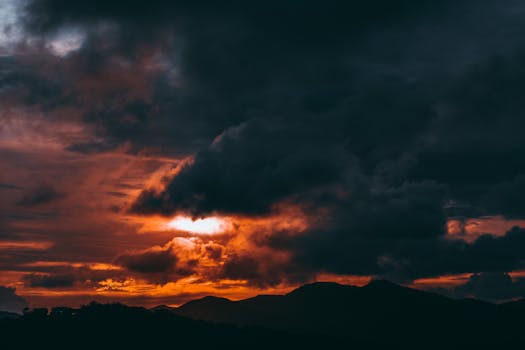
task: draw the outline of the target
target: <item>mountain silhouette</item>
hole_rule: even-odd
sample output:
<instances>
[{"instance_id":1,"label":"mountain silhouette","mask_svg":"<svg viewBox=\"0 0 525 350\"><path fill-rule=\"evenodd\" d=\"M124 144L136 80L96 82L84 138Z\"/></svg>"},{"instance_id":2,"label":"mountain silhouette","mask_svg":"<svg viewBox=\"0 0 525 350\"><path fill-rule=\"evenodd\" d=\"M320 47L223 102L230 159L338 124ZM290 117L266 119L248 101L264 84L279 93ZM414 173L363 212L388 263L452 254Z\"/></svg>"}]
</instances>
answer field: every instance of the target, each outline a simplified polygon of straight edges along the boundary
<instances>
[{"instance_id":1,"label":"mountain silhouette","mask_svg":"<svg viewBox=\"0 0 525 350\"><path fill-rule=\"evenodd\" d=\"M324 282L305 285L285 295L263 295L239 301L208 297L192 301L172 310L176 314L194 319L245 326L254 326L292 332L311 332L335 336L348 335L362 339L381 339L386 342L412 348L422 344L427 348L467 348L476 343L478 347L489 346L501 346L503 340L507 344L513 344L522 340L521 332L515 327L519 323L519 318L525 315L525 302L522 301L498 305L472 299L454 300L441 295L408 288L383 280L376 280L363 287L357 287Z\"/></svg>"},{"instance_id":2,"label":"mountain silhouette","mask_svg":"<svg viewBox=\"0 0 525 350\"><path fill-rule=\"evenodd\" d=\"M40 348L103 347L134 348L173 345L172 348L189 347L196 349L224 348L233 349L301 349L320 348L355 349L522 349L525 339L522 329L522 320L525 313L525 300L518 300L499 305L472 299L454 300L441 295L417 290L378 280L363 287L348 286L335 283L315 283L302 286L285 295L260 295L252 298L236 301L211 296L191 301L177 308L161 305L152 309L114 304L91 303L80 308L55 307L51 310L41 309L26 310L24 314L0 319L0 343L5 344L15 343L16 348Z\"/></svg>"},{"instance_id":3,"label":"mountain silhouette","mask_svg":"<svg viewBox=\"0 0 525 350\"><path fill-rule=\"evenodd\" d=\"M174 314L171 309L165 306L157 307L151 310L139 307L131 307L120 304L100 304L94 302L78 309L59 307L49 310L41 308L26 311L23 315L17 315L13 318L0 318L0 344L11 346L5 348L30 349L49 348L53 349L90 348L148 348L159 347L202 349L235 349L304 348L328 346L338 348L342 344L351 344L360 349L383 349L384 345L381 341L355 339L348 336L329 336L316 333L302 332L294 333L250 326L241 327L195 320ZM220 302L220 298L206 298L203 302L209 301ZM394 345L392 349L403 349Z\"/></svg>"}]
</instances>

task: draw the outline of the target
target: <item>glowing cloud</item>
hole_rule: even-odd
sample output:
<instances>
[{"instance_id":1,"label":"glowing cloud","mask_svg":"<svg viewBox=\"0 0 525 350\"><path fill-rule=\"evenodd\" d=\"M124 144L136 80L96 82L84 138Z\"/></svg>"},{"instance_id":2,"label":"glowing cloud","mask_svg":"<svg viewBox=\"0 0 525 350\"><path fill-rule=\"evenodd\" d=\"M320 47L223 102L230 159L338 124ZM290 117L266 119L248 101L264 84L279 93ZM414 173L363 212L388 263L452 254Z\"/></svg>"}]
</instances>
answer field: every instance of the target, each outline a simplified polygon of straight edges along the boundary
<instances>
[{"instance_id":1,"label":"glowing cloud","mask_svg":"<svg viewBox=\"0 0 525 350\"><path fill-rule=\"evenodd\" d=\"M53 246L53 242L41 241L0 241L0 250L18 250L16 249L23 250L47 250Z\"/></svg>"},{"instance_id":2,"label":"glowing cloud","mask_svg":"<svg viewBox=\"0 0 525 350\"><path fill-rule=\"evenodd\" d=\"M166 228L182 231L200 234L215 234L223 232L229 229L231 225L229 222L223 219L215 217L211 217L193 220L191 217L178 216L166 224Z\"/></svg>"}]
</instances>

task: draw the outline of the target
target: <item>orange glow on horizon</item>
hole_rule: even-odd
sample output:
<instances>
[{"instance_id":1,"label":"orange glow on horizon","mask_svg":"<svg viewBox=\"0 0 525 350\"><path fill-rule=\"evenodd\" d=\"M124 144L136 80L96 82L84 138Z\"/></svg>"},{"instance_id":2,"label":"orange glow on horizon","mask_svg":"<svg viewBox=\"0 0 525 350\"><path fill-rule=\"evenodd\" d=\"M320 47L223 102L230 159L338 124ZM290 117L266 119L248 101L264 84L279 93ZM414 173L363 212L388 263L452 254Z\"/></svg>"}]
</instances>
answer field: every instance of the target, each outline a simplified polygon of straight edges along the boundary
<instances>
[{"instance_id":1,"label":"orange glow on horizon","mask_svg":"<svg viewBox=\"0 0 525 350\"><path fill-rule=\"evenodd\" d=\"M346 275L342 275L327 273L320 273L315 279L316 282L335 282L344 285L349 285L361 287L366 285L372 281L372 276L368 276Z\"/></svg>"},{"instance_id":2,"label":"orange glow on horizon","mask_svg":"<svg viewBox=\"0 0 525 350\"><path fill-rule=\"evenodd\" d=\"M434 277L422 278L414 280L410 286L415 288L422 287L438 287L447 288L456 287L465 283L472 275L472 273L465 273L461 274L445 275Z\"/></svg>"}]
</instances>

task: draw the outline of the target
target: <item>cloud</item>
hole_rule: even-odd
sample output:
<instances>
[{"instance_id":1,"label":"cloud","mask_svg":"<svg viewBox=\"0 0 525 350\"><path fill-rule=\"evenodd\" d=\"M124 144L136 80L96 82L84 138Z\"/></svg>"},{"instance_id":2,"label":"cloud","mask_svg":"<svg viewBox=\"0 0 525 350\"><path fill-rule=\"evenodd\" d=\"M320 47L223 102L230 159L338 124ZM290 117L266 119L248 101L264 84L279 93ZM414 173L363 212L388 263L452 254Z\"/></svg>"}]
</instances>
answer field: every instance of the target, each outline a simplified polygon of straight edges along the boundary
<instances>
[{"instance_id":1,"label":"cloud","mask_svg":"<svg viewBox=\"0 0 525 350\"><path fill-rule=\"evenodd\" d=\"M491 188L482 198L482 202L483 208L485 208L492 213L504 214L508 218L523 218L523 214L525 211L525 175L521 174L508 181L504 181Z\"/></svg>"},{"instance_id":2,"label":"cloud","mask_svg":"<svg viewBox=\"0 0 525 350\"><path fill-rule=\"evenodd\" d=\"M163 246L154 246L146 249L126 252L117 257L115 263L123 267L128 271L154 283L163 284L172 281L174 282L180 279L197 273L199 268L199 259L213 258L217 259L217 252L207 250L208 247L217 247L194 240L182 238L175 238Z\"/></svg>"},{"instance_id":3,"label":"cloud","mask_svg":"<svg viewBox=\"0 0 525 350\"><path fill-rule=\"evenodd\" d=\"M11 190L21 190L21 188L17 186L12 184L8 184L0 183L0 189Z\"/></svg>"},{"instance_id":4,"label":"cloud","mask_svg":"<svg viewBox=\"0 0 525 350\"><path fill-rule=\"evenodd\" d=\"M488 234L483 235L471 242L460 240L450 239L442 235L431 235L427 237L398 234L392 235L361 236L357 233L347 231L345 225L337 230L329 228L313 230L299 235L287 236L285 232L275 233L275 238L271 235L259 243L280 251L288 252L291 256L289 265L300 267L301 271L312 274L325 272L371 276L378 276L404 283L408 283L418 278L448 274L476 273L480 271L491 272L520 270L524 268L525 257L523 253L525 245L525 233L523 229L516 227L499 237ZM281 277L286 278L285 268L281 268Z\"/></svg>"},{"instance_id":5,"label":"cloud","mask_svg":"<svg viewBox=\"0 0 525 350\"><path fill-rule=\"evenodd\" d=\"M523 5L516 1L396 1L305 2L300 5L273 1L235 2L219 5L204 0L193 4L177 1L94 1L32 0L24 13L26 40L9 56L1 57L0 92L9 121L0 125L2 136L0 155L13 164L5 184L16 182L22 190L22 199L13 197L20 192L8 190L2 210L18 200L20 213L10 215L2 229L11 236L22 233L14 221L23 217L42 217L35 211L69 193L60 211L61 224L37 222L31 234L45 235L55 243L48 255L109 261L121 251L115 261L131 275L162 283L192 275L216 281L224 278L245 280L254 287L309 280L319 273L377 275L403 281L446 273L510 271L522 267L523 230L517 228L500 237L485 235L467 242L448 238L445 226L450 217L474 218L489 215L523 219L524 182L522 85L525 81ZM189 235L153 248L157 238L121 234L136 232L123 213L171 216L179 212L199 217L217 213L241 220L279 217L281 208L290 206L307 218L301 228L238 230L205 242ZM165 188L142 186L161 164L137 164L123 159L153 156L191 160L160 182ZM61 56L46 45L66 30L82 33L81 45ZM26 190L42 172L30 177L37 168L52 168L53 185ZM139 194L118 188L119 174L143 191ZM121 157L97 172L90 169L115 152ZM50 151L38 159L32 155L40 139ZM20 176L18 158L31 166ZM68 271L42 271L53 276L68 275ZM37 257L18 254L21 264ZM104 192L104 200L94 194Z\"/></svg>"},{"instance_id":6,"label":"cloud","mask_svg":"<svg viewBox=\"0 0 525 350\"><path fill-rule=\"evenodd\" d=\"M462 294L466 296L493 301L506 300L525 296L525 279L521 278L516 278L514 281L507 273L495 272L489 273L478 273L471 276L469 280L463 285L458 287L454 290L455 294Z\"/></svg>"},{"instance_id":7,"label":"cloud","mask_svg":"<svg viewBox=\"0 0 525 350\"><path fill-rule=\"evenodd\" d=\"M273 205L291 196L300 194L313 188L335 184L342 179L346 161L351 163L351 159L346 159L343 151L336 146L328 145L307 145L301 134L277 125L269 125L262 121L253 120L237 127L229 129L213 142L209 148L198 153L193 161L179 172L162 192L144 191L133 205L132 212L141 213L153 213L160 212L167 215L180 211L185 211L195 215L203 215L216 211L224 213L264 214L270 212Z\"/></svg>"},{"instance_id":8,"label":"cloud","mask_svg":"<svg viewBox=\"0 0 525 350\"><path fill-rule=\"evenodd\" d=\"M256 242L259 246L266 246L275 250L289 252L293 263L303 267L304 271L321 272L329 271L344 274L379 275L389 272L395 267L388 265L394 261L389 256L397 253L400 248L406 247L406 251L400 251L395 261L404 261L412 251L417 252L417 245L434 244L444 239L446 217L443 208L445 193L444 187L432 182L408 183L396 188L375 189L363 187L366 183L359 186L346 197L333 198L325 203L330 209L327 213L322 215L301 234L285 231L272 232L258 238Z\"/></svg>"},{"instance_id":9,"label":"cloud","mask_svg":"<svg viewBox=\"0 0 525 350\"><path fill-rule=\"evenodd\" d=\"M246 252L234 253L227 257L221 269L217 271L216 275L207 275L207 278L221 280L221 279L246 281L247 285L257 288L264 288L273 287L281 285L290 285L303 284L314 280L315 274L287 258L271 256L273 254L261 254L260 252L256 255L252 254L248 256Z\"/></svg>"},{"instance_id":10,"label":"cloud","mask_svg":"<svg viewBox=\"0 0 525 350\"><path fill-rule=\"evenodd\" d=\"M28 6L28 23L32 28L40 30L53 29L69 21L85 23L102 19L110 19L151 22L161 22L176 19L181 16L209 16L213 14L224 16L231 14L242 14L249 17L252 21L256 20L259 13L264 19L263 23L254 23L271 27L266 21L266 16L272 13L287 21L283 23L277 23L277 27L270 33L276 35L287 25L294 24L313 31L308 22L317 15L318 19L327 26L321 26L318 30L327 32L339 29L352 29L374 21L384 20L386 18L401 18L405 15L418 14L420 9L428 8L431 2L423 1L419 4L414 4L409 1L402 0L395 3L383 0L378 0L371 3L360 1L344 4L333 1L324 2L322 6L314 1L307 2L302 6L272 1L256 1L250 6L237 1L218 6L212 1L198 1L194 4L189 5L183 1L175 1L168 3L159 0L149 1L136 1L130 4L123 0L119 0L109 3L102 1L80 1L74 4L69 4L61 0L34 0ZM355 20L349 23L343 21L347 17ZM291 36L301 34L293 32L286 34ZM338 10L344 12L343 16Z\"/></svg>"},{"instance_id":11,"label":"cloud","mask_svg":"<svg viewBox=\"0 0 525 350\"><path fill-rule=\"evenodd\" d=\"M520 216L519 199L512 199L523 193L522 178L525 171L525 164L520 154L524 151L520 131L524 121L516 116L524 111L524 105L514 97L519 95L520 85L525 79L525 67L523 63L523 47L519 46L513 55L498 57L491 57L469 68L452 86L436 107L437 114L424 138L415 162L405 175L418 179L425 178L432 178L439 182L447 184L456 200L472 204L478 211L477 215L507 215L514 218Z\"/></svg>"},{"instance_id":12,"label":"cloud","mask_svg":"<svg viewBox=\"0 0 525 350\"><path fill-rule=\"evenodd\" d=\"M71 274L56 275L38 274L31 274L24 276L24 281L29 287L40 288L45 288L49 289L69 287L73 286L75 282L75 276Z\"/></svg>"},{"instance_id":13,"label":"cloud","mask_svg":"<svg viewBox=\"0 0 525 350\"><path fill-rule=\"evenodd\" d=\"M496 237L490 234L482 235L471 243L460 240L439 239L434 241L408 242L402 245L398 245L390 257L398 264L391 267L411 278L416 278L424 276L438 276L444 274L469 273L475 273L480 271L489 272L510 271L519 270L524 267L525 256L522 251L525 246L525 232L523 228L515 227L502 236Z\"/></svg>"},{"instance_id":14,"label":"cloud","mask_svg":"<svg viewBox=\"0 0 525 350\"><path fill-rule=\"evenodd\" d=\"M28 306L27 302L23 298L19 296L14 292L16 292L15 288L11 288L2 286L0 286L0 311L6 311L16 313L21 313L24 308Z\"/></svg>"},{"instance_id":15,"label":"cloud","mask_svg":"<svg viewBox=\"0 0 525 350\"><path fill-rule=\"evenodd\" d=\"M133 253L125 253L117 258L116 262L120 264L131 271L141 273L169 273L174 271L177 258L170 245L169 245L164 248L156 247L144 251Z\"/></svg>"},{"instance_id":16,"label":"cloud","mask_svg":"<svg viewBox=\"0 0 525 350\"><path fill-rule=\"evenodd\" d=\"M358 36L349 44L336 35L347 30L362 34L360 24L337 32L317 56L311 52L320 48L314 38L308 41L309 49L294 41L286 42L303 56L299 59L276 39L264 41L259 45L273 44L260 61L254 58L259 48L250 49L249 41L232 42L223 53L219 49L210 64L184 66L184 76L190 81L198 81L202 90L219 86L225 91L238 92L235 99L254 109L239 122L228 127L195 154L193 161L169 181L163 191L145 189L132 206L133 213L171 215L180 211L198 216L219 213L227 215L270 215L279 204L292 203L314 217L322 211L321 219L301 234L282 232L267 235L255 243L274 250L290 252L293 261L306 272L331 272L383 276L405 281L421 276L452 272L470 272L521 267L521 256L512 249L522 244L518 228L500 239L486 235L471 243L449 240L445 230L448 214L456 209L448 203L467 203L471 217L499 214L520 217L519 197L523 197L519 179L523 171L519 112L523 107L517 98L520 83L525 81L517 41L513 38L497 43L496 34L488 34L492 54L477 44L481 24L492 18L493 3L484 2L474 20L463 17L463 10L473 4L465 0L456 13L469 24L457 40L448 40L460 24L447 15L447 3L433 16L423 11L426 4L403 14L416 14L417 20L410 25L395 11L390 37L379 24L366 33L377 39L363 44ZM264 280L252 258L246 261L247 270L238 269L235 258L231 262L231 273ZM211 51L196 39L182 57L200 57ZM249 63L260 69L249 69L240 61L230 65L220 60L221 54L230 57L250 57ZM497 23L523 31L513 20L503 23L509 12L496 10ZM388 46L389 52L371 48L375 43L380 47L397 34L404 40ZM409 34L412 30L436 44L427 53L421 40ZM249 22L247 39L266 24ZM454 62L446 62L437 48L455 56ZM227 99L221 101L222 112L237 104ZM445 35L437 34L435 25L443 28ZM393 53L399 54L397 62L388 59ZM474 53L463 51L465 42ZM503 87L494 94L490 94L498 85ZM332 53L333 46L341 51ZM307 67L317 67L314 73ZM495 50L500 58L492 57Z\"/></svg>"},{"instance_id":17,"label":"cloud","mask_svg":"<svg viewBox=\"0 0 525 350\"><path fill-rule=\"evenodd\" d=\"M57 200L63 197L64 195L56 191L54 187L47 185L41 185L25 193L21 199L17 203L18 205L23 206L35 206L52 202Z\"/></svg>"},{"instance_id":18,"label":"cloud","mask_svg":"<svg viewBox=\"0 0 525 350\"><path fill-rule=\"evenodd\" d=\"M453 288L432 288L429 290L440 293L456 298L474 298L494 302L499 302L525 297L525 279L521 277L512 278L508 273L496 271L497 272L487 272L473 273L465 283Z\"/></svg>"},{"instance_id":19,"label":"cloud","mask_svg":"<svg viewBox=\"0 0 525 350\"><path fill-rule=\"evenodd\" d=\"M231 258L225 263L224 268L224 277L228 277L235 280L248 280L259 279L259 261L251 257L245 256L240 257L236 256Z\"/></svg>"},{"instance_id":20,"label":"cloud","mask_svg":"<svg viewBox=\"0 0 525 350\"><path fill-rule=\"evenodd\" d=\"M82 1L73 6L55 0L36 0L30 2L27 11L27 29L38 34L54 31L75 24L84 27L88 34L82 48L65 58L51 58L50 66L65 72L60 77L34 74L38 69L24 73L34 79L33 86L54 84L54 93L44 94L31 101L51 107L70 105L79 108L84 120L97 130L98 138L87 142L73 143L68 149L82 151L104 151L116 145L128 142L137 148L154 147L165 152L187 154L206 146L209 141L229 127L245 122L254 114L271 115L280 111L293 120L304 110L324 114L349 98L347 90L360 85L362 77L353 74L361 70L361 55L371 55L362 42L367 33L385 30L384 20L403 32L410 19L432 14L429 8L443 8L426 1L415 4L405 1L392 2L379 0L372 5L365 2L352 2L347 4L310 2L301 6L279 3L257 2L249 6L237 2L218 7L209 1L205 7L189 5L182 2L137 1L131 5L120 1L112 4ZM416 98L408 97L412 105L406 108L388 95L390 88L398 91L395 84L374 91L385 103L408 113L401 132L412 131L409 121L417 121L411 113L426 109ZM359 115L348 129L366 128ZM347 67L345 62L354 55L357 67ZM374 97L366 94L356 99L365 102ZM318 73L302 74L313 66L317 67ZM353 111L339 110L336 119ZM393 145L404 138L394 136ZM336 120L335 129L345 126ZM236 35L241 28L246 35ZM325 127L335 122L329 118ZM208 46L206 42L216 42L215 46ZM356 134L356 139L361 140L363 135ZM363 113L360 106L354 112ZM154 37L159 39L146 45ZM144 26L133 24L147 22Z\"/></svg>"}]
</instances>

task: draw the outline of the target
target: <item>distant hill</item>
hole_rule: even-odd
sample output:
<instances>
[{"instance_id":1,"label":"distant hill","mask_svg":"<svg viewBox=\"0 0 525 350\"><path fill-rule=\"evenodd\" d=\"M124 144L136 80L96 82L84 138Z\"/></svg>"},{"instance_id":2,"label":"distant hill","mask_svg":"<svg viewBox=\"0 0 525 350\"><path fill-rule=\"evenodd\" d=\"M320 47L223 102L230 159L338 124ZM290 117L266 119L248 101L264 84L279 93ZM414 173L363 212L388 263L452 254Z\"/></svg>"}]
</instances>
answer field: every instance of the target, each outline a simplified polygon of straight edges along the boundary
<instances>
[{"instance_id":1,"label":"distant hill","mask_svg":"<svg viewBox=\"0 0 525 350\"><path fill-rule=\"evenodd\" d=\"M0 319L0 344L19 349L69 349L73 348L128 349L170 348L177 349L283 349L319 348L323 347L351 349L383 349L385 344L380 341L356 339L344 336L337 337L305 332L294 333L258 327L240 327L194 320L174 314L170 308L162 306L149 310L138 307L131 307L120 304L104 304L92 303L77 309L62 307L54 308L50 311L46 309L34 309L16 318L9 318ZM391 349L404 349L388 344Z\"/></svg>"},{"instance_id":2,"label":"distant hill","mask_svg":"<svg viewBox=\"0 0 525 350\"><path fill-rule=\"evenodd\" d=\"M501 346L501 340L511 343L523 340L522 332L517 327L521 322L521 317L525 315L525 302L519 302L497 305L476 300L455 300L436 294L403 287L387 281L376 280L363 287L346 286L335 283L314 283L303 286L285 295L264 295L240 301L231 301L221 298L207 297L189 302L171 311L176 314L195 319L238 325L264 327L278 330L296 332L313 332L335 336L350 336L363 339L377 339L410 347L426 344L426 347L468 348L474 344L481 346Z\"/></svg>"}]
</instances>

